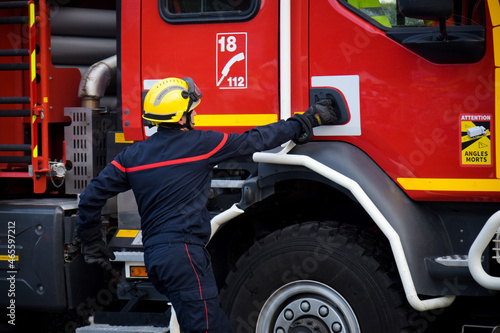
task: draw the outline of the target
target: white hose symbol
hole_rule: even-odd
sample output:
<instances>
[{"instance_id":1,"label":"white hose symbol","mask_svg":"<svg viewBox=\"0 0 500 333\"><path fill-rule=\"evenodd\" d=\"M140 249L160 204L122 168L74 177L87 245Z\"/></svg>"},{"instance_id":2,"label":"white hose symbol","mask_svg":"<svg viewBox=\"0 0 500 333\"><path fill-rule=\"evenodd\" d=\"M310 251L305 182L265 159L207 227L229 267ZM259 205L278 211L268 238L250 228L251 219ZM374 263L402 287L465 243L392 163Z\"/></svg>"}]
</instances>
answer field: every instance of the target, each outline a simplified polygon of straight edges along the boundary
<instances>
[{"instance_id":1,"label":"white hose symbol","mask_svg":"<svg viewBox=\"0 0 500 333\"><path fill-rule=\"evenodd\" d=\"M222 76L218 82L217 86L219 86L224 78L226 77L229 72L232 65L237 62L245 59L245 56L243 52L241 52L232 57L227 63L224 67L222 71Z\"/></svg>"}]
</instances>

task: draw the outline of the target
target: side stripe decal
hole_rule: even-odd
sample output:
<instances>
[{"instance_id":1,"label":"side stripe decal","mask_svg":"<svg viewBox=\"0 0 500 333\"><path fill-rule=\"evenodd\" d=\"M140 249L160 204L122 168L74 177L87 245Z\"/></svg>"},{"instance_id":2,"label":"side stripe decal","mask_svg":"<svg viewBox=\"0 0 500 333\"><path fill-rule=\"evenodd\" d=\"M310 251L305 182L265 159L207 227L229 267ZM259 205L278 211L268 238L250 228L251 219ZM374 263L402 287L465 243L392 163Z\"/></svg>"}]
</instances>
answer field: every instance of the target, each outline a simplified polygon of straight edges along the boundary
<instances>
[{"instance_id":1,"label":"side stripe decal","mask_svg":"<svg viewBox=\"0 0 500 333\"><path fill-rule=\"evenodd\" d=\"M210 157L220 150L224 145L227 141L228 137L228 133L224 133L224 136L218 146L208 153L201 155L190 157L172 160L165 161L143 165L127 168L121 165L114 159L111 163L121 171L127 173L156 168L171 165L186 163L198 161L206 159Z\"/></svg>"}]
</instances>

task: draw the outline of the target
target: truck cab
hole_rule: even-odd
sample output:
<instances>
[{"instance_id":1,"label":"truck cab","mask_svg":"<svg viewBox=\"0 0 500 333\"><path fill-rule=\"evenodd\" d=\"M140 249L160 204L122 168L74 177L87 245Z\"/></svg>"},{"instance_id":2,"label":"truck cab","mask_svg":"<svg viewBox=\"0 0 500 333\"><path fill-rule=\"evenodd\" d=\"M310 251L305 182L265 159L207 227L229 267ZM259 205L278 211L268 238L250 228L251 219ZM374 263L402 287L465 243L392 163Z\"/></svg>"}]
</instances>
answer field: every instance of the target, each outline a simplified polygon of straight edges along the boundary
<instances>
[{"instance_id":1,"label":"truck cab","mask_svg":"<svg viewBox=\"0 0 500 333\"><path fill-rule=\"evenodd\" d=\"M313 141L303 145L290 143L245 159L226 161L214 167L211 193L207 205L212 217L213 236L208 244L223 306L236 332L346 332L469 331L478 325L492 333L500 324L497 314L479 322L467 301L489 314L489 305L498 301L499 279L500 142L496 134L500 117L497 104L500 7L497 1L321 0L169 0L147 1L123 0L116 2L116 50L103 54L85 71L65 60L66 64L54 65L56 39L48 31L82 3L53 4L50 12L32 3L33 20L22 23L36 29L21 42L27 53L0 52L15 63L28 62L27 74L12 73L15 67L6 63L3 84L1 135L0 178L5 189L0 214L9 222L17 221L16 250L5 254L23 287L16 306L39 310L48 305L55 312L70 310L84 316L95 313L96 322L118 325L152 325L179 329L166 299L152 288L143 265L140 219L132 192L125 192L110 200L103 211L103 230L116 256L111 274L86 267L73 234L79 193L122 148L155 135L155 127L142 118L144 96L155 83L166 77L192 77L204 94L195 119L196 130L239 132L288 118L323 99L331 99L339 115L339 124L314 128ZM2 49L10 48L12 31L3 27ZM104 107L105 90L116 90L115 103ZM3 2L8 17L19 15L9 2ZM92 53L90 47L111 36L101 36L81 49ZM51 267L51 274L34 281L43 267ZM9 252L9 237L0 237L0 246ZM11 273L0 278L9 290ZM37 257L41 245L51 257ZM93 286L85 293L80 292L83 282ZM30 99L11 99L26 92ZM89 307L88 297L99 302ZM12 109L21 111L14 119ZM58 283L42 283L45 278Z\"/></svg>"}]
</instances>

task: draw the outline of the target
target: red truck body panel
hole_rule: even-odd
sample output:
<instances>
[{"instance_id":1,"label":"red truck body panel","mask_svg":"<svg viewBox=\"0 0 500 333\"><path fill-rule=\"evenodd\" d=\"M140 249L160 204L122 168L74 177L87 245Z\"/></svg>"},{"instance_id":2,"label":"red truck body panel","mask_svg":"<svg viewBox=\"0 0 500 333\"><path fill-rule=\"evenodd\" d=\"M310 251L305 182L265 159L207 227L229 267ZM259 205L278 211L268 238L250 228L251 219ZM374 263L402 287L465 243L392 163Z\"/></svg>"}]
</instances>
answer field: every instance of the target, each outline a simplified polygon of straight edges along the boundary
<instances>
[{"instance_id":1,"label":"red truck body panel","mask_svg":"<svg viewBox=\"0 0 500 333\"><path fill-rule=\"evenodd\" d=\"M492 34L487 33L486 51L481 61L464 64L437 64L425 59L389 37L386 31L367 22L337 1L301 1L293 2L291 13L291 111L280 112L279 7L278 1L261 1L257 16L245 22L174 24L166 22L159 14L156 2L125 2L122 22L127 22L122 33L122 85L125 135L127 139L140 140L146 137L140 114L141 94L148 90L148 83L169 76L192 76L204 93L203 100L198 109L197 126L201 129L213 129L228 132L240 132L305 110L309 104L309 89L345 79L337 89L346 96L350 114L349 122L334 129L315 131L315 140L339 140L349 142L363 150L396 182L415 200L478 201L500 201L496 153L494 59ZM463 142L463 127L485 125L489 132L485 141L490 146L483 152L474 151L466 157L466 146ZM244 59L234 62L227 77L222 78L221 69L229 58L239 53L244 53ZM437 189L425 185L427 180L438 182ZM237 47L227 47L230 36L234 38ZM448 179L454 179L458 189L448 185ZM492 30L491 22L487 20L486 32ZM359 105L352 105L357 98Z\"/></svg>"}]
</instances>

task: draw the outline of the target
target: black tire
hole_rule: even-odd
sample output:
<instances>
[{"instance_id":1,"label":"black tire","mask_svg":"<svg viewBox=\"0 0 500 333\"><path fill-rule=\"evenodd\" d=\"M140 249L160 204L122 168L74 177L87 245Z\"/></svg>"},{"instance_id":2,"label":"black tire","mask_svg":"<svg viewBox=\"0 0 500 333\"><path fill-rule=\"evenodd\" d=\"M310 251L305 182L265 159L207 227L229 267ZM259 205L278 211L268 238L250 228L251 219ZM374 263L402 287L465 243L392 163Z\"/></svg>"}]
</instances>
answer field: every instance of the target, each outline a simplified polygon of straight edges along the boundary
<instances>
[{"instance_id":1,"label":"black tire","mask_svg":"<svg viewBox=\"0 0 500 333\"><path fill-rule=\"evenodd\" d=\"M385 266L380 264L374 241L361 236L350 227L339 227L330 223L308 223L294 226L275 232L252 246L239 260L235 268L228 276L225 287L221 290L221 301L236 333L338 332L389 333L416 332L408 323L408 307L398 280L390 277Z\"/></svg>"}]
</instances>

